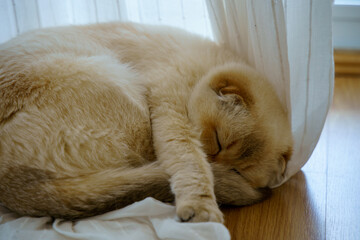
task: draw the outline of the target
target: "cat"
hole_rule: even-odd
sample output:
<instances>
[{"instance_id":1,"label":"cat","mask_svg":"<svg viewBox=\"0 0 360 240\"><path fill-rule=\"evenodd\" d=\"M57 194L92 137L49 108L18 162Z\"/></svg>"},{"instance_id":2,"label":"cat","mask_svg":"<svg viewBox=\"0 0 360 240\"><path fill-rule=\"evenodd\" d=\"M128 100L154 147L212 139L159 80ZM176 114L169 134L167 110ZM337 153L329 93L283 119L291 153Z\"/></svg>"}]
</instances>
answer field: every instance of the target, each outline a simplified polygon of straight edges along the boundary
<instances>
[{"instance_id":1,"label":"cat","mask_svg":"<svg viewBox=\"0 0 360 240\"><path fill-rule=\"evenodd\" d=\"M49 28L26 33L0 45L0 202L8 208L22 215L37 216L49 216L67 219L78 219L120 208L149 196L168 202L174 201L179 220L187 222L201 222L206 221L223 222L223 216L217 204L245 205L260 201L268 195L270 187L281 181L292 151L292 136L288 118L273 89L266 79L245 63L243 59L219 44L176 28L128 23L106 23L91 25Z\"/></svg>"}]
</instances>

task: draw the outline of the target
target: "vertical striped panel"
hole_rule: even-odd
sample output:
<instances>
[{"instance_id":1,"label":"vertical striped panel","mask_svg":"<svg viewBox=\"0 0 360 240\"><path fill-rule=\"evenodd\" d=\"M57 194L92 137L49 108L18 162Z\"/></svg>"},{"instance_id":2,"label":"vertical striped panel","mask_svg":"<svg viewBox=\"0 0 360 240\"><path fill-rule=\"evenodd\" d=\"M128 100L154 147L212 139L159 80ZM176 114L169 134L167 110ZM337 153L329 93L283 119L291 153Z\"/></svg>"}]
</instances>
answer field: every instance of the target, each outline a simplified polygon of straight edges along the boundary
<instances>
[{"instance_id":1,"label":"vertical striped panel","mask_svg":"<svg viewBox=\"0 0 360 240\"><path fill-rule=\"evenodd\" d=\"M158 0L158 9L161 22L174 26L183 28L185 24L183 16L182 1L180 0L175 0L171 1L165 0Z\"/></svg>"},{"instance_id":2,"label":"vertical striped panel","mask_svg":"<svg viewBox=\"0 0 360 240\"><path fill-rule=\"evenodd\" d=\"M73 24L85 24L94 23L98 22L98 17L96 7L96 1L94 0L78 0L74 1L71 1L71 6L72 10L71 11L73 20Z\"/></svg>"},{"instance_id":3,"label":"vertical striped panel","mask_svg":"<svg viewBox=\"0 0 360 240\"><path fill-rule=\"evenodd\" d=\"M8 40L13 37L15 37L18 33L17 26L14 9L13 8L13 4L11 0L3 0L1 1L0 2L0 20L1 24L0 39L0 43Z\"/></svg>"},{"instance_id":4,"label":"vertical striped panel","mask_svg":"<svg viewBox=\"0 0 360 240\"><path fill-rule=\"evenodd\" d=\"M130 20L128 15L128 11L127 2L126 0L117 0L117 4L119 15L119 19L117 20L126 21Z\"/></svg>"},{"instance_id":5,"label":"vertical striped panel","mask_svg":"<svg viewBox=\"0 0 360 240\"><path fill-rule=\"evenodd\" d=\"M316 145L324 123L329 106L331 102L333 89L333 66L332 49L331 26L331 2L327 0L305 0L301 2L291 1L287 1L287 16L288 26L287 30L291 80L291 102L293 110L292 124L295 138L295 142L298 146L293 155L298 160L289 162L289 169L301 168L311 154ZM290 172L287 174L291 175L296 172Z\"/></svg>"},{"instance_id":6,"label":"vertical striped panel","mask_svg":"<svg viewBox=\"0 0 360 240\"><path fill-rule=\"evenodd\" d=\"M38 0L39 13L39 17L40 21L42 27L48 27L64 25L68 25L73 23L72 12L71 4L71 0L64 0L60 1L56 0Z\"/></svg>"},{"instance_id":7,"label":"vertical striped panel","mask_svg":"<svg viewBox=\"0 0 360 240\"><path fill-rule=\"evenodd\" d=\"M13 0L14 10L18 27L19 33L21 33L34 29L40 28L41 26L39 17L38 4L37 0Z\"/></svg>"},{"instance_id":8,"label":"vertical striped panel","mask_svg":"<svg viewBox=\"0 0 360 240\"><path fill-rule=\"evenodd\" d=\"M188 30L189 31L194 32L206 37L213 39L213 36L207 9L204 0L182 0L181 3L184 28Z\"/></svg>"},{"instance_id":9,"label":"vertical striped panel","mask_svg":"<svg viewBox=\"0 0 360 240\"><path fill-rule=\"evenodd\" d=\"M140 17L140 11L139 0L124 0L125 2L127 13L127 19L134 22L141 22Z\"/></svg>"},{"instance_id":10,"label":"vertical striped panel","mask_svg":"<svg viewBox=\"0 0 360 240\"><path fill-rule=\"evenodd\" d=\"M289 70L286 48L286 34L285 30L286 26L284 20L282 2L280 1L268 1L265 3L261 3L257 1L247 1L246 4L248 11L249 20L248 29L248 34L250 43L248 47L252 49L253 55L253 62L250 63L269 80L275 88L278 96L285 109L291 105L287 103L289 89Z\"/></svg>"},{"instance_id":11,"label":"vertical striped panel","mask_svg":"<svg viewBox=\"0 0 360 240\"><path fill-rule=\"evenodd\" d=\"M156 24L158 24L162 22L159 9L159 0L137 0L138 4L139 17L139 21L143 23Z\"/></svg>"},{"instance_id":12,"label":"vertical striped panel","mask_svg":"<svg viewBox=\"0 0 360 240\"><path fill-rule=\"evenodd\" d=\"M225 5L223 1L213 0L208 0L206 1L207 7L207 9L209 13L209 17L211 22L212 30L214 35L214 39L218 42L222 44L230 44L228 29L227 25Z\"/></svg>"},{"instance_id":13,"label":"vertical striped panel","mask_svg":"<svg viewBox=\"0 0 360 240\"><path fill-rule=\"evenodd\" d=\"M186 29L187 30L202 35L206 37L213 38L212 29L210 26L210 21L206 7L205 0L135 0L126 0L126 4L128 12L128 20L136 22L152 24L164 24Z\"/></svg>"},{"instance_id":14,"label":"vertical striped panel","mask_svg":"<svg viewBox=\"0 0 360 240\"><path fill-rule=\"evenodd\" d=\"M97 18L98 22L106 22L119 20L121 15L119 3L117 0L96 0L95 2L96 6Z\"/></svg>"},{"instance_id":15,"label":"vertical striped panel","mask_svg":"<svg viewBox=\"0 0 360 240\"><path fill-rule=\"evenodd\" d=\"M10 39L20 33L37 28L76 24L86 24L99 22L118 21L131 21L152 24L165 24L180 27L207 37L213 38L211 29L208 14L204 0L0 0L0 33L0 43Z\"/></svg>"}]
</instances>

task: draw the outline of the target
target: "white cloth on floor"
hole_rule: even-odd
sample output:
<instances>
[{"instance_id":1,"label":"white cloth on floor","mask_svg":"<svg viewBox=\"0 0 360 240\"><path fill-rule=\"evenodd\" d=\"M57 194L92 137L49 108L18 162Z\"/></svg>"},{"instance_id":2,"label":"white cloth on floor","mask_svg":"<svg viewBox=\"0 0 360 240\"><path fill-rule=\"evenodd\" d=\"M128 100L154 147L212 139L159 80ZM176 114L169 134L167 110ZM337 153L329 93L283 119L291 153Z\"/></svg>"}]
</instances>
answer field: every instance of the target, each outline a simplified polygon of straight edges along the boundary
<instances>
[{"instance_id":1,"label":"white cloth on floor","mask_svg":"<svg viewBox=\"0 0 360 240\"><path fill-rule=\"evenodd\" d=\"M152 198L147 198L142 201L137 202L124 208L93 217L88 218L75 221L67 221L45 217L36 218L32 217L22 217L14 213L0 205L0 240L62 240L66 239L77 240L149 240L157 239L195 240L230 240L229 232L223 224L210 222L202 223L182 223L177 220L174 206L163 203Z\"/></svg>"}]
</instances>

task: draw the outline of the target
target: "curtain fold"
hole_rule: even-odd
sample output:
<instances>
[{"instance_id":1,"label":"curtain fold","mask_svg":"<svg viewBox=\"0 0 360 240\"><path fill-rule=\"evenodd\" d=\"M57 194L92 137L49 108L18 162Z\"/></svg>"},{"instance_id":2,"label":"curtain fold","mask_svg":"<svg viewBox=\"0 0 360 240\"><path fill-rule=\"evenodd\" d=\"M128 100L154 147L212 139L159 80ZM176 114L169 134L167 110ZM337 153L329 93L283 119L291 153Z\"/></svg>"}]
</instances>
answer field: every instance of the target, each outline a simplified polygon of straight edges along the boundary
<instances>
[{"instance_id":1,"label":"curtain fold","mask_svg":"<svg viewBox=\"0 0 360 240\"><path fill-rule=\"evenodd\" d=\"M205 0L0 0L0 43L4 42L24 32L34 29L48 27L78 24L84 24L117 21L130 21L151 24L164 24L182 28L187 30L207 37L212 38L212 33L206 8Z\"/></svg>"},{"instance_id":2,"label":"curtain fold","mask_svg":"<svg viewBox=\"0 0 360 240\"><path fill-rule=\"evenodd\" d=\"M207 0L207 5L215 39L244 57L247 62L268 78L276 90L283 105L287 110L291 121L294 140L294 151L293 156L288 165L284 182L301 169L309 158L315 147L321 133L332 98L334 78L333 69L333 54L331 29L332 1L328 0L275 0L263 1L241 0Z\"/></svg>"}]
</instances>

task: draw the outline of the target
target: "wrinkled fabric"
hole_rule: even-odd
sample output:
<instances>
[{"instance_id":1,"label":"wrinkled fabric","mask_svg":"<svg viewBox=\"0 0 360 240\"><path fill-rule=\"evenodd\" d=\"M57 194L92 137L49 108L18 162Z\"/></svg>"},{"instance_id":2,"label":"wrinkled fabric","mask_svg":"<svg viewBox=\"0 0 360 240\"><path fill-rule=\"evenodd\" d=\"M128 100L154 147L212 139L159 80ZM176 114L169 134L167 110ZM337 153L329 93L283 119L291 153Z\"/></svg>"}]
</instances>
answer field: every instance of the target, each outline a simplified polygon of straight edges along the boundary
<instances>
[{"instance_id":1,"label":"wrinkled fabric","mask_svg":"<svg viewBox=\"0 0 360 240\"><path fill-rule=\"evenodd\" d=\"M175 212L175 207L158 201L152 198L147 198L142 201L133 204L122 209L113 211L100 215L76 221L66 221L49 217L42 217L38 218L30 217L22 217L14 213L0 205L0 240L57 240L152 240L163 240L167 239L186 240L230 240L230 236L228 231L225 226L219 223L182 223L178 221Z\"/></svg>"},{"instance_id":2,"label":"wrinkled fabric","mask_svg":"<svg viewBox=\"0 0 360 240\"><path fill-rule=\"evenodd\" d=\"M242 56L247 62L266 77L274 87L280 100L287 111L291 122L294 141L293 158L289 161L283 183L300 170L310 157L318 141L332 100L334 79L334 71L332 39L332 0L278 0L264 1L242 0L206 0L215 40Z\"/></svg>"}]
</instances>

